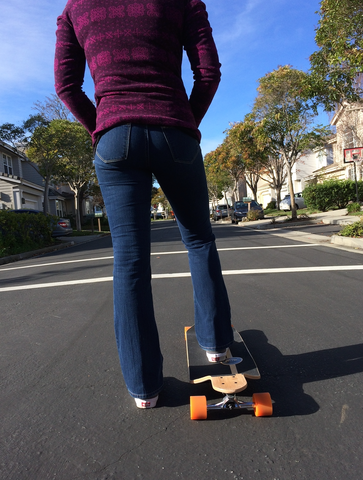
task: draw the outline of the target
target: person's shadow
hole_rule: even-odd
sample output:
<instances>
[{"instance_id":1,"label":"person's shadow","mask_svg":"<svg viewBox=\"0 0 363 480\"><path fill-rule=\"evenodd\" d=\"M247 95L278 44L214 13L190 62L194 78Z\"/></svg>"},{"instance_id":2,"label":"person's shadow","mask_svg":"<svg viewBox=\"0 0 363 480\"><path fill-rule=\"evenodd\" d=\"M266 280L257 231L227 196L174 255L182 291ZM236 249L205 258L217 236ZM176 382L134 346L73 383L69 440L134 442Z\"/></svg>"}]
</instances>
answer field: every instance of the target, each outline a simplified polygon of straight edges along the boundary
<instances>
[{"instance_id":1,"label":"person's shadow","mask_svg":"<svg viewBox=\"0 0 363 480\"><path fill-rule=\"evenodd\" d=\"M241 397L251 397L253 393L264 392L269 392L272 398L274 416L285 416L308 415L315 413L320 408L317 402L309 395L304 392L304 384L350 375L363 372L363 344L359 344L294 355L284 355L274 346L268 343L268 339L262 331L256 330L247 330L240 333L256 362L261 374L261 380L248 380L248 388L237 395ZM208 400L222 399L223 395L213 390L209 382L193 385L179 380L169 376L165 381L165 389L161 396L161 404L168 406L184 405L189 403L189 395L206 395Z\"/></svg>"},{"instance_id":2,"label":"person's shadow","mask_svg":"<svg viewBox=\"0 0 363 480\"><path fill-rule=\"evenodd\" d=\"M267 391L271 394L274 404L274 416L285 416L308 415L319 411L319 406L313 397L304 392L304 383L316 382L363 372L363 344L359 344L300 354L294 355L284 355L274 346L268 343L268 339L262 331L256 330L247 330L240 333L255 359L261 374L261 380L254 383L250 381L246 394L250 392Z\"/></svg>"}]
</instances>

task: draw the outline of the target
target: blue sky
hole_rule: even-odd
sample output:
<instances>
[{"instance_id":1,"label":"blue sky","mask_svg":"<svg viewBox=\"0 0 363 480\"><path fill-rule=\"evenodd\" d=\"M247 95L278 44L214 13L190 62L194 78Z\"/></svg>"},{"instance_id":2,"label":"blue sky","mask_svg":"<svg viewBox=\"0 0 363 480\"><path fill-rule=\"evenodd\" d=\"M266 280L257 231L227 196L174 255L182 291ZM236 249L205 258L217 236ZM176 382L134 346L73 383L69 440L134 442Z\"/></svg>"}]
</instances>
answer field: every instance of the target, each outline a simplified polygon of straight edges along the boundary
<instances>
[{"instance_id":1,"label":"blue sky","mask_svg":"<svg viewBox=\"0 0 363 480\"><path fill-rule=\"evenodd\" d=\"M315 12L319 10L319 0L205 0L222 65L222 80L214 101L201 125L202 137L202 149L204 154L216 148L223 140L225 131L231 123L242 120L245 115L250 112L257 93L258 79L279 66L289 64L296 68L307 71L309 67L309 57L316 49L314 38L319 17ZM1 20L2 34L0 53L0 124L9 122L18 125L35 112L32 108L35 101L41 101L54 92L53 67L56 21L57 16L63 11L66 0L12 0L1 5ZM186 63L183 69L186 88L189 93L192 83L192 76ZM92 80L87 76L84 87L86 92L93 99ZM322 122L328 123L327 117L323 116Z\"/></svg>"}]
</instances>

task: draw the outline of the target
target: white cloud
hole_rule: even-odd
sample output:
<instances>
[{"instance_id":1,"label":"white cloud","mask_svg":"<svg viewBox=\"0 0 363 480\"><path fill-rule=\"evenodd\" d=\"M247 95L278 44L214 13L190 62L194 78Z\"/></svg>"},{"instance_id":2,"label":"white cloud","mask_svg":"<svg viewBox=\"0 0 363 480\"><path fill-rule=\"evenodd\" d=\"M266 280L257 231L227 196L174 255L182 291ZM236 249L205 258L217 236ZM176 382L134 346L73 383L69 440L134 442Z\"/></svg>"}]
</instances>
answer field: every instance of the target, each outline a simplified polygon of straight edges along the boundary
<instances>
[{"instance_id":1,"label":"white cloud","mask_svg":"<svg viewBox=\"0 0 363 480\"><path fill-rule=\"evenodd\" d=\"M272 0L268 2L264 0L229 0L227 5L219 0L209 0L207 3L207 8L214 36L224 70L229 67L234 68L239 63L251 55L251 52L255 52L255 55L259 55L260 49L269 47L266 43L266 37L274 43L279 44L280 40L280 35L276 36L276 28L281 25L281 21L284 11L288 11L291 7L289 0ZM258 56L254 59L258 62Z\"/></svg>"},{"instance_id":2,"label":"white cloud","mask_svg":"<svg viewBox=\"0 0 363 480\"><path fill-rule=\"evenodd\" d=\"M34 2L27 0L14 0L1 7L1 27L2 35L0 55L0 64L2 65L0 81L0 87L1 95L21 89L23 91L29 90L33 91L53 80L53 62L55 39L56 19L63 9L66 1L55 0L51 2L44 0L38 0Z\"/></svg>"},{"instance_id":3,"label":"white cloud","mask_svg":"<svg viewBox=\"0 0 363 480\"><path fill-rule=\"evenodd\" d=\"M214 34L219 47L229 46L233 43L238 44L238 41L246 40L258 32L258 17L261 17L261 4L264 0L250 0L246 2L240 2L226 14L226 7L222 7L219 18L224 19L215 26Z\"/></svg>"}]
</instances>

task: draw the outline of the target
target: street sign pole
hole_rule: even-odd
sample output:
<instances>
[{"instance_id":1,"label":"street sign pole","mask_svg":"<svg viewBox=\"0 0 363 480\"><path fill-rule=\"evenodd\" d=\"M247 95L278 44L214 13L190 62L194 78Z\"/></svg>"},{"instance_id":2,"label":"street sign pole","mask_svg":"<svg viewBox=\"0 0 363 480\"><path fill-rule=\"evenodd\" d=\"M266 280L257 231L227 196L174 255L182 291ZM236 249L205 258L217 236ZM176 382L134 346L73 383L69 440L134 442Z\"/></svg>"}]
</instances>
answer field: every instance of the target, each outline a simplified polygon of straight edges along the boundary
<instances>
[{"instance_id":1,"label":"street sign pole","mask_svg":"<svg viewBox=\"0 0 363 480\"><path fill-rule=\"evenodd\" d=\"M356 202L359 203L359 197L358 188L357 175L356 162L354 162L354 172L355 178L356 194Z\"/></svg>"},{"instance_id":2,"label":"street sign pole","mask_svg":"<svg viewBox=\"0 0 363 480\"><path fill-rule=\"evenodd\" d=\"M363 147L356 147L352 148L347 148L343 150L344 159L344 163L353 163L354 165L355 187L356 185L356 200L358 204L359 202L359 194L357 176L356 162L362 162L363 160Z\"/></svg>"},{"instance_id":3,"label":"street sign pole","mask_svg":"<svg viewBox=\"0 0 363 480\"><path fill-rule=\"evenodd\" d=\"M243 197L243 202L248 204L248 211L249 213L250 209L252 198L248 197Z\"/></svg>"}]
</instances>

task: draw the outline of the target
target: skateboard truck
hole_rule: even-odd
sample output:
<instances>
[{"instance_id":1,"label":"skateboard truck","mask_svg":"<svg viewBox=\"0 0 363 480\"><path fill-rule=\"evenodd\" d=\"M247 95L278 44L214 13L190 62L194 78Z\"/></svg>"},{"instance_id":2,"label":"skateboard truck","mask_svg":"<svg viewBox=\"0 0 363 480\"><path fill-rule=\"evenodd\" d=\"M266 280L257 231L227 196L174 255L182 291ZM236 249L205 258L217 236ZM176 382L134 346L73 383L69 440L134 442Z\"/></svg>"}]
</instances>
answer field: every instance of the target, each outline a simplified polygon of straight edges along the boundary
<instances>
[{"instance_id":1,"label":"skateboard truck","mask_svg":"<svg viewBox=\"0 0 363 480\"><path fill-rule=\"evenodd\" d=\"M207 411L210 410L228 409L228 410L249 408L253 408L254 405L253 402L243 402L237 399L236 395L234 395L226 394L222 401L216 404L207 404Z\"/></svg>"},{"instance_id":2,"label":"skateboard truck","mask_svg":"<svg viewBox=\"0 0 363 480\"><path fill-rule=\"evenodd\" d=\"M242 409L254 410L255 416L259 417L264 416L271 416L273 411L271 398L269 393L255 393L252 398L252 402L244 402L238 399L235 394L226 394L221 402L214 404L207 404L206 396L190 396L190 416L192 420L197 420L206 419L208 411L225 409L229 410Z\"/></svg>"}]
</instances>

